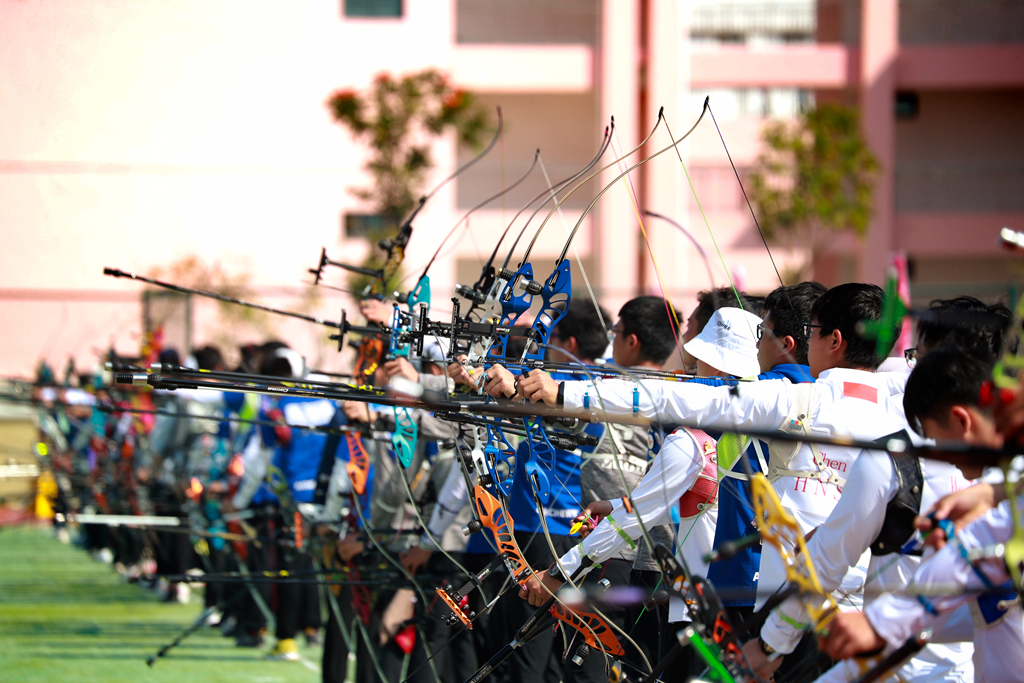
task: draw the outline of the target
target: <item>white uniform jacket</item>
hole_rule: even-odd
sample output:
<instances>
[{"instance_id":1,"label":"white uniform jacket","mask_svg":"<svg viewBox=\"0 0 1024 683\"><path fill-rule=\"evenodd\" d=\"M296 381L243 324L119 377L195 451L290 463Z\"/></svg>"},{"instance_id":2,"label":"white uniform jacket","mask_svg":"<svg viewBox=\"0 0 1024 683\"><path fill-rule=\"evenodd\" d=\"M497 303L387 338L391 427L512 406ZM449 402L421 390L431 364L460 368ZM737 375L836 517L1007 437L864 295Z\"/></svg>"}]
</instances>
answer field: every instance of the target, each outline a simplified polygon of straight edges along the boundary
<instances>
[{"instance_id":1,"label":"white uniform jacket","mask_svg":"<svg viewBox=\"0 0 1024 683\"><path fill-rule=\"evenodd\" d=\"M635 411L662 424L688 423L709 429L735 431L744 429L777 430L797 419L794 385L785 380L771 380L739 384L737 396L729 388L651 380L640 382L639 390L634 393L637 382L615 380L602 382L565 382L564 405L567 410L587 408L617 415L630 415ZM862 439L873 440L906 428L901 395L894 395L886 378L866 371L836 368L823 372L815 382L808 415L802 418L807 433L823 436L847 435ZM825 446L817 448L823 467L817 465L813 447L801 443L789 464L788 470L820 473L820 477L784 477L773 482L783 506L792 512L804 535L823 523L841 496L842 484L832 483L838 478L845 480L861 450L847 447ZM785 567L777 550L769 545L763 549L759 575L757 608L786 582ZM863 585L864 571L862 567L853 569L842 587L847 606L859 606L858 594ZM778 466L773 457L769 467Z\"/></svg>"},{"instance_id":2,"label":"white uniform jacket","mask_svg":"<svg viewBox=\"0 0 1024 683\"><path fill-rule=\"evenodd\" d=\"M963 556L976 551L983 551L1009 539L1013 530L1013 522L1009 507L1011 501L1003 501L1000 506L990 511L958 533L955 540L923 562L914 574L914 581L906 594L884 594L866 608L865 613L874 630L894 649L925 628L934 626L940 618L965 604L969 604L974 620L974 653L975 679L976 683L1024 682L1024 615L1019 601L1000 600L998 604L980 606L978 593L985 590L984 582ZM1000 559L990 558L979 562L975 565L991 584L1000 585L1009 578L1005 565ZM925 600L937 614L933 614L913 593L923 593Z\"/></svg>"}]
</instances>

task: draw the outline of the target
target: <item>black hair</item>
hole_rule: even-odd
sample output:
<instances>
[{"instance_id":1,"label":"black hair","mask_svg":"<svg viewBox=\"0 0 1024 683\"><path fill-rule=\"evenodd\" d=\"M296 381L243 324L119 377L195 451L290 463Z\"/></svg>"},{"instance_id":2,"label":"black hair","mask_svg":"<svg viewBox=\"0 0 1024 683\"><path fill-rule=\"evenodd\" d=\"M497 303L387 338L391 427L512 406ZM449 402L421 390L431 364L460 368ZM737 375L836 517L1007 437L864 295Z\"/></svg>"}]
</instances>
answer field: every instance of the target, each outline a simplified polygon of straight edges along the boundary
<instances>
[{"instance_id":1,"label":"black hair","mask_svg":"<svg viewBox=\"0 0 1024 683\"><path fill-rule=\"evenodd\" d=\"M275 355L276 350L289 347L285 344L278 341L271 341L262 345L259 349L260 362L258 374L281 377L293 377L293 369L289 360L285 357Z\"/></svg>"},{"instance_id":2,"label":"black hair","mask_svg":"<svg viewBox=\"0 0 1024 683\"><path fill-rule=\"evenodd\" d=\"M239 373L254 374L258 369L259 348L254 344L250 343L239 347L240 358L240 364L234 371Z\"/></svg>"},{"instance_id":3,"label":"black hair","mask_svg":"<svg viewBox=\"0 0 1024 683\"><path fill-rule=\"evenodd\" d=\"M577 340L578 348L578 355L581 360L592 360L600 357L608 346L608 332L603 321L608 321L608 313L600 307L600 316L593 300L585 298L572 298L563 316L553 330L552 334L564 339L573 337Z\"/></svg>"},{"instance_id":4,"label":"black hair","mask_svg":"<svg viewBox=\"0 0 1024 683\"><path fill-rule=\"evenodd\" d=\"M671 312L664 299L654 296L639 296L625 303L619 311L619 318L622 324L624 335L635 334L640 342L640 356L642 360L664 363L675 349L678 332L675 321L679 319L678 311Z\"/></svg>"},{"instance_id":5,"label":"black hair","mask_svg":"<svg viewBox=\"0 0 1024 683\"><path fill-rule=\"evenodd\" d=\"M199 369L204 370L215 370L219 367L223 368L223 358L220 350L213 346L208 345L195 351L194 355Z\"/></svg>"},{"instance_id":6,"label":"black hair","mask_svg":"<svg viewBox=\"0 0 1024 683\"><path fill-rule=\"evenodd\" d=\"M740 296L745 299L748 305L744 310L762 318L764 317L765 305L767 297L745 294L745 293Z\"/></svg>"},{"instance_id":7,"label":"black hair","mask_svg":"<svg viewBox=\"0 0 1024 683\"><path fill-rule=\"evenodd\" d=\"M878 322L881 318L883 290L876 285L861 283L846 283L829 289L816 300L811 309L811 319L816 318L821 326L818 332L821 338L838 329L847 344L844 360L852 367L876 369L891 350L902 329L902 322L898 320L893 325L891 341L880 356L876 354L877 340L866 338L857 332L860 321Z\"/></svg>"},{"instance_id":8,"label":"black hair","mask_svg":"<svg viewBox=\"0 0 1024 683\"><path fill-rule=\"evenodd\" d=\"M918 345L926 348L931 351L950 345L955 345L983 360L994 362L1001 353L1005 332L1011 317L1011 312L1005 305L998 303L990 305L970 296L962 296L951 299L934 299L927 310L939 314L933 319L924 318L918 321ZM984 324L968 319L953 319L949 316L942 317L944 313L974 313L991 316L991 323Z\"/></svg>"},{"instance_id":9,"label":"black hair","mask_svg":"<svg viewBox=\"0 0 1024 683\"><path fill-rule=\"evenodd\" d=\"M804 282L791 286L781 286L770 293L764 300L764 318L771 316L774 333L780 339L787 336L792 337L796 345L792 356L798 364L807 364L808 341L803 334L802 323L810 320L812 307L819 297L828 290L825 286L816 282Z\"/></svg>"},{"instance_id":10,"label":"black hair","mask_svg":"<svg viewBox=\"0 0 1024 683\"><path fill-rule=\"evenodd\" d=\"M924 434L920 422L926 418L936 420L942 425L946 424L949 409L956 405L977 406L982 383L991 377L993 364L989 360L978 358L972 351L955 346L946 346L919 359L906 384L903 403L907 421L917 433Z\"/></svg>"},{"instance_id":11,"label":"black hair","mask_svg":"<svg viewBox=\"0 0 1024 683\"><path fill-rule=\"evenodd\" d=\"M165 348L160 353L158 358L161 363L166 363L175 365L179 365L181 364L179 352L173 348Z\"/></svg>"},{"instance_id":12,"label":"black hair","mask_svg":"<svg viewBox=\"0 0 1024 683\"><path fill-rule=\"evenodd\" d=\"M700 291L697 295L698 305L694 312L699 325L698 331L705 327L714 312L720 308L740 308L761 316L745 293L740 292L738 301L736 291L731 287L722 287L711 290Z\"/></svg>"}]
</instances>

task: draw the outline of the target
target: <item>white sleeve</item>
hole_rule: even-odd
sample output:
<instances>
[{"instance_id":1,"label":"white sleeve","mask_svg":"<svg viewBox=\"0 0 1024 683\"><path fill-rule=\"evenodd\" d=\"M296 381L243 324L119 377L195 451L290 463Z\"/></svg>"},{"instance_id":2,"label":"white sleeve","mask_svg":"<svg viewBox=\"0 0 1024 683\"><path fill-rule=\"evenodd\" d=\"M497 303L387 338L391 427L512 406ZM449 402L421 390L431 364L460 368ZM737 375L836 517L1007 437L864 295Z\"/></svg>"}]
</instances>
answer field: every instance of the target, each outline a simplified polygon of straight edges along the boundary
<instances>
[{"instance_id":1,"label":"white sleeve","mask_svg":"<svg viewBox=\"0 0 1024 683\"><path fill-rule=\"evenodd\" d=\"M347 473L347 461L336 456L325 500L324 513L324 519L331 521L339 518L344 498L351 490L351 481Z\"/></svg>"},{"instance_id":2,"label":"white sleeve","mask_svg":"<svg viewBox=\"0 0 1024 683\"><path fill-rule=\"evenodd\" d=\"M461 467L457 461L453 461L450 466L427 527L431 535L436 539L440 539L444 532L455 521L460 511L468 504L469 496L462 474ZM420 546L429 549L433 549L437 547L429 535L425 533L420 538Z\"/></svg>"},{"instance_id":3,"label":"white sleeve","mask_svg":"<svg viewBox=\"0 0 1024 683\"><path fill-rule=\"evenodd\" d=\"M248 507L267 474L267 460L264 455L264 451L258 430L253 430L241 454L244 467L244 471L240 485L231 501L233 507L240 510Z\"/></svg>"},{"instance_id":4,"label":"white sleeve","mask_svg":"<svg viewBox=\"0 0 1024 683\"><path fill-rule=\"evenodd\" d=\"M807 544L808 555L814 563L821 586L827 594L838 588L847 572L876 539L884 522L887 505L897 491L894 468L887 454L876 451L864 451L854 463L842 495L826 521L818 527L813 537ZM805 631L799 626L808 624L809 618L799 597L791 597L774 610L763 627L761 637L766 644L785 654L792 652Z\"/></svg>"},{"instance_id":5,"label":"white sleeve","mask_svg":"<svg viewBox=\"0 0 1024 683\"><path fill-rule=\"evenodd\" d=\"M1013 524L1008 501L1004 501L959 532L956 538L926 560L918 568L906 595L884 595L866 608L865 613L875 632L896 648L944 614L951 612L978 595L987 587L960 551L980 550L1008 540L1012 532ZM1009 577L1001 560L993 558L981 561L976 565L992 584L999 585ZM915 592L924 593L923 600L916 597ZM936 614L929 611L925 604L929 605Z\"/></svg>"},{"instance_id":6,"label":"white sleeve","mask_svg":"<svg viewBox=\"0 0 1024 683\"><path fill-rule=\"evenodd\" d=\"M630 381L614 380L604 382L566 381L563 392L564 407L569 410L588 409L612 415L632 415L635 407L640 415L664 424L697 423L703 428L735 430L738 425L761 429L779 429L788 416L791 408L790 383L783 380L771 380L743 383L734 391L729 387L714 387L697 383L684 383L659 380Z\"/></svg>"},{"instance_id":7,"label":"white sleeve","mask_svg":"<svg viewBox=\"0 0 1024 683\"><path fill-rule=\"evenodd\" d=\"M660 524L671 522L671 509L678 501L680 496L694 484L703 467L703 459L693 438L686 431L679 431L668 436L648 471L632 492L631 496L635 506L633 513L626 513L624 504L621 500L614 502L614 508L609 518L602 520L583 542L564 556L561 561L571 575L584 555L599 564L615 556L627 543L620 533L619 529L631 539L641 539L642 531L637 516L638 512L645 528L650 529Z\"/></svg>"}]
</instances>

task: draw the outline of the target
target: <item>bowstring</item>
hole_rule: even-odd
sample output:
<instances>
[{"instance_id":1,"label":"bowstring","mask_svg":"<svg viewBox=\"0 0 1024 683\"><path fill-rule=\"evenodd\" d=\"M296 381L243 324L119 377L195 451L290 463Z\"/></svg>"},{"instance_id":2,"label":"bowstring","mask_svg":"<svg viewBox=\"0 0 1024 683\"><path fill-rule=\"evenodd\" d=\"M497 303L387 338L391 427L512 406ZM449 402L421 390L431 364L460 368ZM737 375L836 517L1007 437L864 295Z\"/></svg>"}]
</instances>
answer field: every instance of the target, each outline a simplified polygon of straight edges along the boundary
<instances>
[{"instance_id":1,"label":"bowstring","mask_svg":"<svg viewBox=\"0 0 1024 683\"><path fill-rule=\"evenodd\" d=\"M681 327L676 307L672 302L658 263L655 257L643 220L636 191L631 176L627 170L625 177L626 181L625 187L636 215L638 224L658 279L666 309L674 324L672 331L676 348L682 367L686 367L679 335ZM617 132L613 138L618 141ZM646 287L646 282L641 284Z\"/></svg>"},{"instance_id":2,"label":"bowstring","mask_svg":"<svg viewBox=\"0 0 1024 683\"><path fill-rule=\"evenodd\" d=\"M594 306L595 311L603 329L607 330L608 326L597 300L597 299L581 258L575 244L572 244L572 251L585 283L587 291ZM540 163L541 169L549 189L550 197L557 201L556 188L553 186L545 165L541 158ZM555 207L558 212L560 218L567 237L569 236L569 227L559 203Z\"/></svg>"}]
</instances>

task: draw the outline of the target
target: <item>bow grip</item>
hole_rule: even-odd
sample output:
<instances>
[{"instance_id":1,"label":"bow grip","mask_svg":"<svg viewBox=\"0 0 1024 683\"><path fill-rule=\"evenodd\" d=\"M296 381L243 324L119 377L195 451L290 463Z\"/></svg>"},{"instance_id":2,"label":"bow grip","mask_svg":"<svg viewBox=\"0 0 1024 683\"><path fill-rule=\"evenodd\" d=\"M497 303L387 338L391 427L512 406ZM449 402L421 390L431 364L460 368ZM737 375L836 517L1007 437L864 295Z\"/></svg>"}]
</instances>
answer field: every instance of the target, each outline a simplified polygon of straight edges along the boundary
<instances>
[{"instance_id":1,"label":"bow grip","mask_svg":"<svg viewBox=\"0 0 1024 683\"><path fill-rule=\"evenodd\" d=\"M485 461L492 480L495 486L503 496L510 496L516 471L517 463L516 453L499 428L487 427L488 442L484 450ZM499 438L504 448L499 448L494 444Z\"/></svg>"},{"instance_id":2,"label":"bow grip","mask_svg":"<svg viewBox=\"0 0 1024 683\"><path fill-rule=\"evenodd\" d=\"M521 280L533 280L533 272L531 263L524 263L505 285L498 297L502 311L501 325L513 326L515 321L525 312L529 310L534 296L527 291L520 295L516 295L516 285ZM504 361L507 349L508 335L503 335L498 338L487 352L487 357Z\"/></svg>"}]
</instances>

